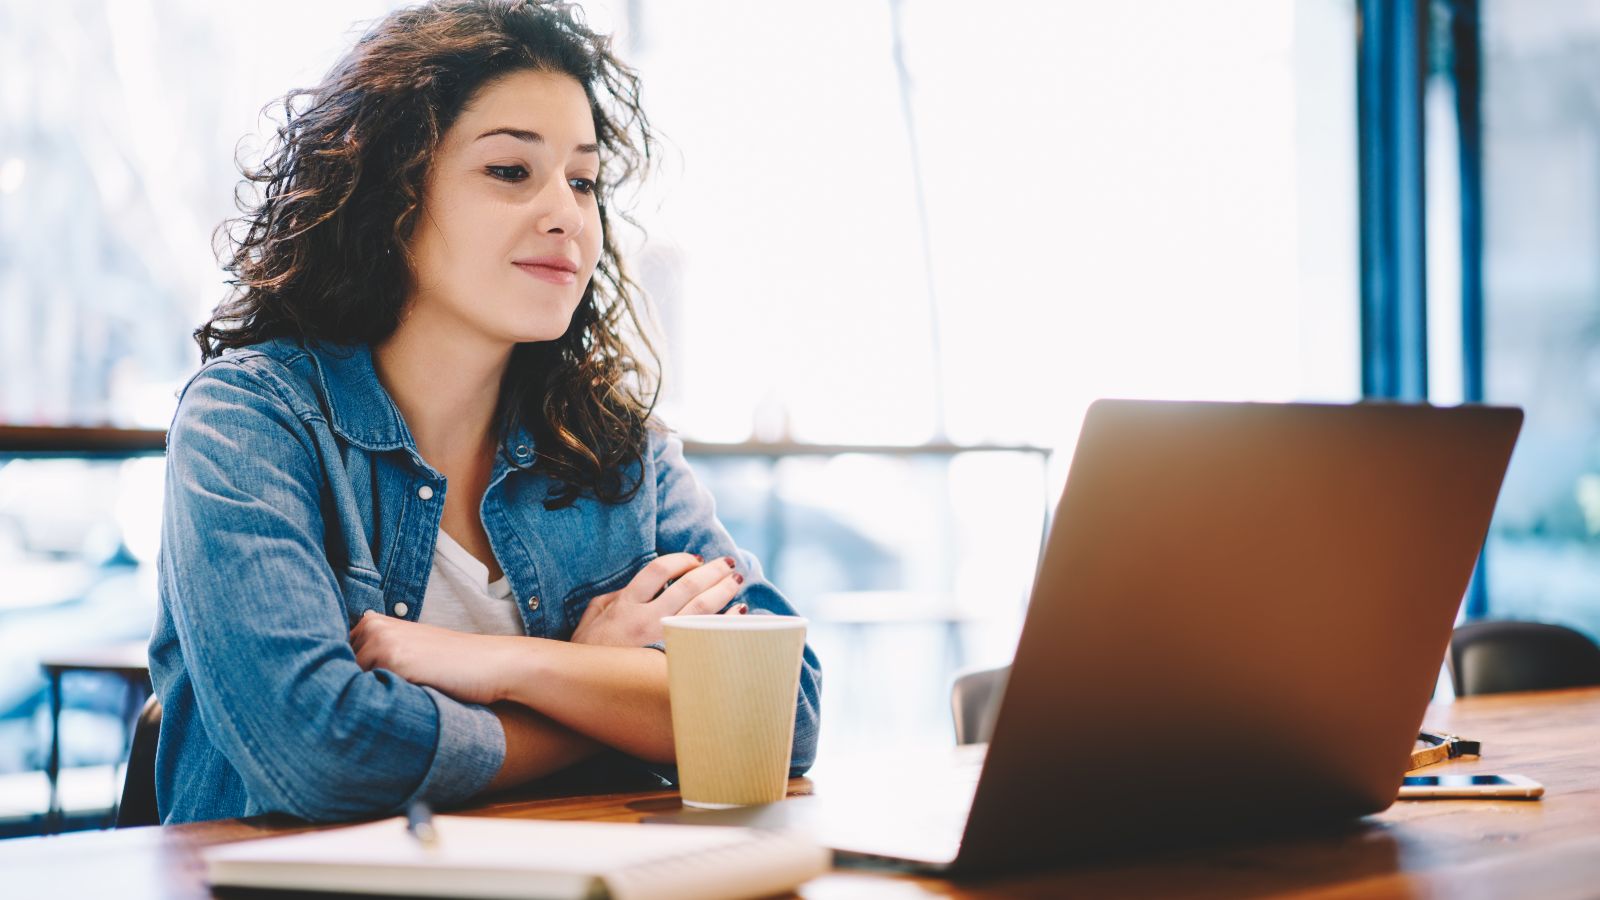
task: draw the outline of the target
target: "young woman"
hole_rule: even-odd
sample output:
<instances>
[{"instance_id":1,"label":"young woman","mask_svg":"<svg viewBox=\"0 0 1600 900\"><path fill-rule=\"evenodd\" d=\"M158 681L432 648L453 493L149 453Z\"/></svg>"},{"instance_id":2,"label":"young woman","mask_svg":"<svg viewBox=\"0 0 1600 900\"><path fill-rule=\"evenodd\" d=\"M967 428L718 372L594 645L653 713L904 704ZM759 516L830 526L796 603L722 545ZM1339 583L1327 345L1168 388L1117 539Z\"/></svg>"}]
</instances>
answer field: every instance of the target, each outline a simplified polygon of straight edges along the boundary
<instances>
[{"instance_id":1,"label":"young woman","mask_svg":"<svg viewBox=\"0 0 1600 900\"><path fill-rule=\"evenodd\" d=\"M606 754L669 777L674 756L660 618L675 614L793 613L751 557L736 548L683 459L680 442L651 418L653 376L624 335L637 332L636 295L608 230L608 200L648 163L651 140L635 77L567 4L537 0L432 3L394 13L375 26L314 90L290 93L274 152L246 178L260 188L234 234L228 267L237 290L196 333L204 366L183 391L169 437L158 621L151 645L152 679L164 708L157 766L158 809L166 823L276 812L323 821L384 814L417 799L447 806ZM808 647L796 705L794 773L811 765L817 735L820 668Z\"/></svg>"}]
</instances>

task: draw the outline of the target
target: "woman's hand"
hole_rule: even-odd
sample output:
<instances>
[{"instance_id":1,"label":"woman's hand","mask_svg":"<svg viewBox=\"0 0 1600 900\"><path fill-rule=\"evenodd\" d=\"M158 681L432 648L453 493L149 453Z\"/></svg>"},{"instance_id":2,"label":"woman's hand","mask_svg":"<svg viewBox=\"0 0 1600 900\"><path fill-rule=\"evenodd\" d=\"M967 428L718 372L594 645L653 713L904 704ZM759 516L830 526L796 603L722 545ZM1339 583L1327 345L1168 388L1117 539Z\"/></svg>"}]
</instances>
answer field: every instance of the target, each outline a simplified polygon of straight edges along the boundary
<instances>
[{"instance_id":1,"label":"woman's hand","mask_svg":"<svg viewBox=\"0 0 1600 900\"><path fill-rule=\"evenodd\" d=\"M593 597L570 639L574 643L629 647L641 647L663 640L662 618L674 615L716 614L735 597L745 579L735 571L733 557L723 557L704 562L697 556L685 553L662 555L646 565L621 590ZM741 614L746 609L741 603L728 611Z\"/></svg>"},{"instance_id":2,"label":"woman's hand","mask_svg":"<svg viewBox=\"0 0 1600 900\"><path fill-rule=\"evenodd\" d=\"M369 610L349 633L358 663L365 670L384 668L415 684L431 686L460 701L486 705L506 698L506 683L514 676L511 672L520 648L515 643L523 638L471 634L390 617Z\"/></svg>"}]
</instances>

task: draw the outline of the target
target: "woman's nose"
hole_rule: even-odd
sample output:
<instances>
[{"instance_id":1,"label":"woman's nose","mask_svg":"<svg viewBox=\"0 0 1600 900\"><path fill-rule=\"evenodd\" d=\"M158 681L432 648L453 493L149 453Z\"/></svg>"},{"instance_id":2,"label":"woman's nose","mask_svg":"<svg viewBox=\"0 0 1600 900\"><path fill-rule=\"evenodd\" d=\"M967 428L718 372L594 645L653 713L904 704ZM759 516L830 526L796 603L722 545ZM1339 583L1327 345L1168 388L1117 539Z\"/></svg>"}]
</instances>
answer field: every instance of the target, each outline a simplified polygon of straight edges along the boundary
<instances>
[{"instance_id":1,"label":"woman's nose","mask_svg":"<svg viewBox=\"0 0 1600 900\"><path fill-rule=\"evenodd\" d=\"M535 198L538 217L536 227L542 234L561 234L571 238L575 236L584 228L582 214L573 191L564 175L558 175L547 182Z\"/></svg>"}]
</instances>

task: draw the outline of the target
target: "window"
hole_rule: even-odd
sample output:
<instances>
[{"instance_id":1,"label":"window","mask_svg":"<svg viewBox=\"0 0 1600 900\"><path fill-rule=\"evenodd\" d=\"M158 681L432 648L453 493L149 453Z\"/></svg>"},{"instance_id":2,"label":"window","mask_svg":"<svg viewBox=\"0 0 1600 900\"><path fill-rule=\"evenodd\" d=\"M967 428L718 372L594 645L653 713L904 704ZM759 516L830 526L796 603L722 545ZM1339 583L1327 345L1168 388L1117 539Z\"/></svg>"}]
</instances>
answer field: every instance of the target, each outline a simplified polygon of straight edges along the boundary
<instances>
[{"instance_id":1,"label":"window","mask_svg":"<svg viewBox=\"0 0 1600 900\"><path fill-rule=\"evenodd\" d=\"M708 439L790 436L804 440L912 443L937 437L1071 446L1084 407L1097 396L1349 400L1358 396L1353 10L1338 0L1233 3L999 4L829 2L748 10L700 0L640 5L636 54L655 119L677 148L645 222L676 374L668 411L687 432Z\"/></svg>"},{"instance_id":2,"label":"window","mask_svg":"<svg viewBox=\"0 0 1600 900\"><path fill-rule=\"evenodd\" d=\"M1499 504L1486 555L1489 614L1497 618L1528 618L1564 623L1600 635L1600 610L1594 587L1600 580L1600 302L1600 122L1600 75L1592 64L1600 50L1600 10L1590 4L1544 0L1485 0L1482 11L1485 229L1485 387L1488 401L1524 406L1527 417Z\"/></svg>"}]
</instances>

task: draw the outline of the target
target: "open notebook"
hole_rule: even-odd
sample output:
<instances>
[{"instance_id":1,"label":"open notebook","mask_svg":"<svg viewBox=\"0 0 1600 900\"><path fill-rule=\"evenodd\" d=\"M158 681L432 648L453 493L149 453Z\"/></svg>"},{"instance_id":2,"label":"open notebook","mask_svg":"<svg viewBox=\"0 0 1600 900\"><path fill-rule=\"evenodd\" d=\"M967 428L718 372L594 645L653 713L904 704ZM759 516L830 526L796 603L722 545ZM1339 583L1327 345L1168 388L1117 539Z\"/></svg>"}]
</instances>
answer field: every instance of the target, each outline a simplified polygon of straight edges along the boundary
<instances>
[{"instance_id":1,"label":"open notebook","mask_svg":"<svg viewBox=\"0 0 1600 900\"><path fill-rule=\"evenodd\" d=\"M409 836L403 817L323 831L216 846L202 851L210 884L217 886L466 898L618 898L622 900L675 900L758 897L787 892L829 868L830 852L805 838L737 828L501 819L441 815L433 820L439 841L427 848Z\"/></svg>"}]
</instances>

